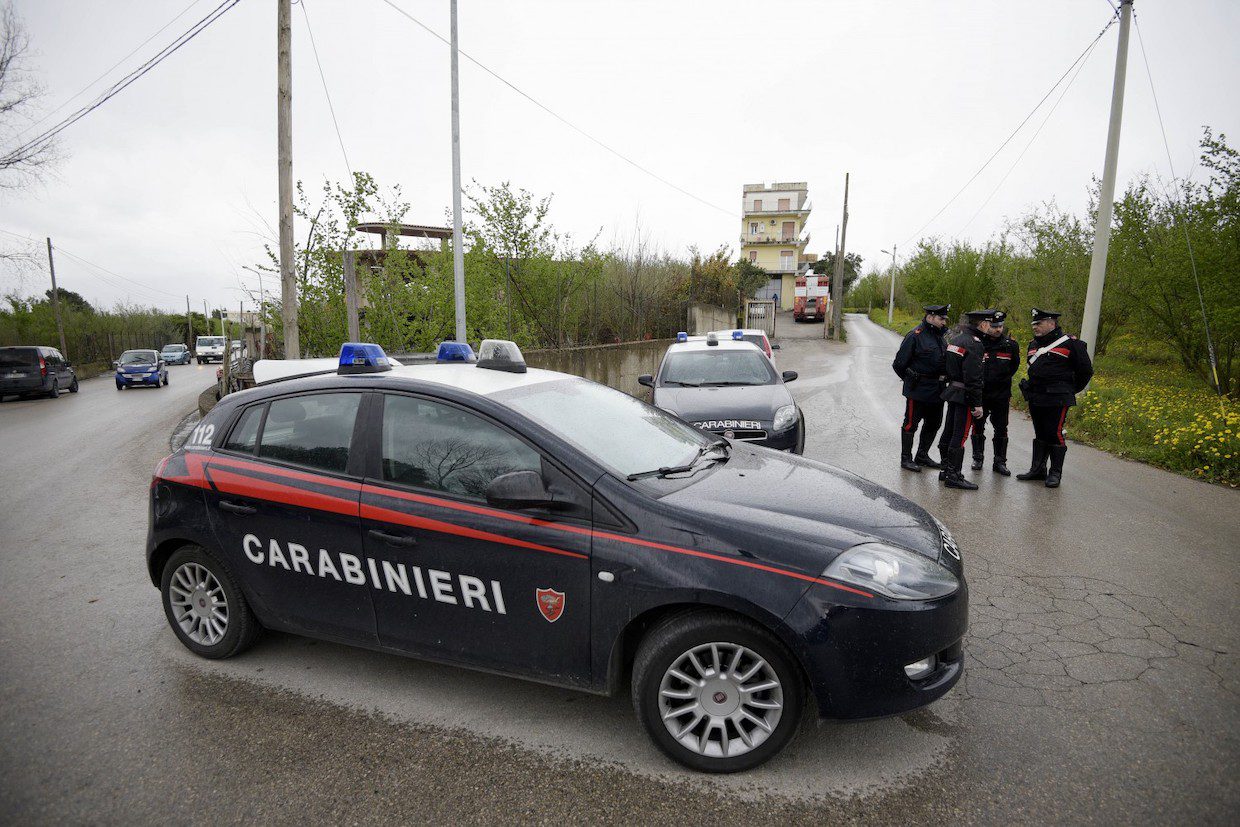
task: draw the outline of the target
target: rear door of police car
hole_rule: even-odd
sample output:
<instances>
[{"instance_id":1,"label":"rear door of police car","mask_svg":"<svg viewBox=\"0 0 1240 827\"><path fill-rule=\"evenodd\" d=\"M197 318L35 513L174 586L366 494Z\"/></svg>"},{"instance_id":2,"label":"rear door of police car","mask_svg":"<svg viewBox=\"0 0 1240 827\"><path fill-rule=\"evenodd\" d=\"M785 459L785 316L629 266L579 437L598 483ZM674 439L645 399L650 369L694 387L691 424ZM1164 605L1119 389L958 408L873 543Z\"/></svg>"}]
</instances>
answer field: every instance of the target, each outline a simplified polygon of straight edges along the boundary
<instances>
[{"instance_id":1,"label":"rear door of police car","mask_svg":"<svg viewBox=\"0 0 1240 827\"><path fill-rule=\"evenodd\" d=\"M477 411L434 396L387 392L370 411L367 473L361 503L365 552L380 568L381 587L372 591L381 643L408 651L484 667L584 684L590 680L590 496L523 435ZM578 504L552 510L495 508L487 504L485 490L495 476L524 469L538 472L558 495Z\"/></svg>"}]
</instances>

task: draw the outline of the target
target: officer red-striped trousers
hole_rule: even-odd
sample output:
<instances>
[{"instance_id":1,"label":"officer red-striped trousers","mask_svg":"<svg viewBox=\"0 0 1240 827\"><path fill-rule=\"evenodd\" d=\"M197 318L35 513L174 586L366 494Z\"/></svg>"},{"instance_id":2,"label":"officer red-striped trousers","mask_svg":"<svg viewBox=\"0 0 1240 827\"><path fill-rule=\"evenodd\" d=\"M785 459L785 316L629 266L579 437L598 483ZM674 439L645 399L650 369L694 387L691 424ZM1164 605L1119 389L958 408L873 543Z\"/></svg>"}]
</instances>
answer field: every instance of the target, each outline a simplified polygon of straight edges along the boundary
<instances>
[{"instance_id":1,"label":"officer red-striped trousers","mask_svg":"<svg viewBox=\"0 0 1240 827\"><path fill-rule=\"evenodd\" d=\"M955 448L964 448L967 444L974 427L974 419L968 405L960 403L950 402L948 406L948 420L944 427L944 433L947 437L946 445Z\"/></svg>"},{"instance_id":2,"label":"officer red-striped trousers","mask_svg":"<svg viewBox=\"0 0 1240 827\"><path fill-rule=\"evenodd\" d=\"M916 432L919 422L922 426L922 433L921 444L923 449L929 446L937 433L943 417L943 401L937 401L927 402L906 398L904 418L901 427L902 432L911 433Z\"/></svg>"},{"instance_id":3,"label":"officer red-striped trousers","mask_svg":"<svg viewBox=\"0 0 1240 827\"><path fill-rule=\"evenodd\" d=\"M1050 406L1029 404L1029 411L1035 434L1035 439L1046 444L1061 446L1066 445L1064 434L1064 427L1069 406L1055 405Z\"/></svg>"}]
</instances>

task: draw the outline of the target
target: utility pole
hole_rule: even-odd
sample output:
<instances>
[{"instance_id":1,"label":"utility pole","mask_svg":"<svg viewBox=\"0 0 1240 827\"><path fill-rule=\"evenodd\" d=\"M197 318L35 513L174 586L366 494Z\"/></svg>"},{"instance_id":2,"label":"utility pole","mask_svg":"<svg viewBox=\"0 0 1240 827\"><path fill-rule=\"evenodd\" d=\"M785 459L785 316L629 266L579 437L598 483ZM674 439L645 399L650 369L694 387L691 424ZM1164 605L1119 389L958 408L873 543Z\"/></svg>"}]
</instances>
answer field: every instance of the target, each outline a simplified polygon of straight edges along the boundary
<instances>
[{"instance_id":1,"label":"utility pole","mask_svg":"<svg viewBox=\"0 0 1240 827\"><path fill-rule=\"evenodd\" d=\"M193 339L191 314L190 309L190 301L188 293L186 296L187 309L186 313L187 333L186 346L189 347Z\"/></svg>"},{"instance_id":2,"label":"utility pole","mask_svg":"<svg viewBox=\"0 0 1240 827\"><path fill-rule=\"evenodd\" d=\"M347 334L349 342L358 342L360 338L360 332L357 285L355 251L346 249L343 254L343 267L345 287Z\"/></svg>"},{"instance_id":3,"label":"utility pole","mask_svg":"<svg viewBox=\"0 0 1240 827\"><path fill-rule=\"evenodd\" d=\"M456 341L467 342L466 325L465 288L463 256L461 188L458 66L458 21L457 0L450 0L451 58L451 104L453 215L453 254L455 305L455 321Z\"/></svg>"},{"instance_id":4,"label":"utility pole","mask_svg":"<svg viewBox=\"0 0 1240 827\"><path fill-rule=\"evenodd\" d=\"M51 275L53 309L58 332L61 354L67 359L69 358L67 350L62 319L59 304L58 289L56 283L54 268L53 251L51 239L48 236L47 243L50 277Z\"/></svg>"},{"instance_id":5,"label":"utility pole","mask_svg":"<svg viewBox=\"0 0 1240 827\"><path fill-rule=\"evenodd\" d=\"M284 359L300 359L297 287L293 259L294 254L293 237L291 119L291 0L278 0L278 91L277 96L278 158L279 236Z\"/></svg>"},{"instance_id":6,"label":"utility pole","mask_svg":"<svg viewBox=\"0 0 1240 827\"><path fill-rule=\"evenodd\" d=\"M259 322L260 329L259 352L259 359L265 359L265 344L266 334L265 315L266 303L262 277L262 271L259 267L257 272L260 286L260 299Z\"/></svg>"},{"instance_id":7,"label":"utility pole","mask_svg":"<svg viewBox=\"0 0 1240 827\"><path fill-rule=\"evenodd\" d=\"M1126 65L1133 0L1120 0L1120 23L1108 133L1092 255L1081 335L1093 357L1096 349L1112 218L1116 173L1126 74Z\"/></svg>"},{"instance_id":8,"label":"utility pole","mask_svg":"<svg viewBox=\"0 0 1240 827\"><path fill-rule=\"evenodd\" d=\"M892 265L890 277L890 288L888 308L888 325L891 326L893 319L894 295L894 288L896 273L896 257L897 245L893 244L893 248L890 254L892 257ZM887 253L890 251L883 250L880 252Z\"/></svg>"},{"instance_id":9,"label":"utility pole","mask_svg":"<svg viewBox=\"0 0 1240 827\"><path fill-rule=\"evenodd\" d=\"M832 324L832 338L837 341L841 339L842 312L841 314L842 286L848 217L849 173L846 173L842 220L830 289L832 300L831 316Z\"/></svg>"}]
</instances>

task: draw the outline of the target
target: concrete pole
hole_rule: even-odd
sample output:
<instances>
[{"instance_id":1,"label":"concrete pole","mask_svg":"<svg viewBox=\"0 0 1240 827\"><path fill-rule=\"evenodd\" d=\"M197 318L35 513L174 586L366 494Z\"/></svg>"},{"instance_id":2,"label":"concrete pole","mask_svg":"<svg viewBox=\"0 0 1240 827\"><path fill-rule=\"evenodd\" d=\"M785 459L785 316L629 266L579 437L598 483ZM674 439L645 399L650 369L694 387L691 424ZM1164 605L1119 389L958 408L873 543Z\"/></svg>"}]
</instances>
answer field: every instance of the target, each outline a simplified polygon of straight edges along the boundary
<instances>
[{"instance_id":1,"label":"concrete pole","mask_svg":"<svg viewBox=\"0 0 1240 827\"><path fill-rule=\"evenodd\" d=\"M277 96L278 152L279 239L284 357L288 359L300 359L297 286L294 265L292 185L291 126L291 0L278 0L278 92Z\"/></svg>"},{"instance_id":2,"label":"concrete pole","mask_svg":"<svg viewBox=\"0 0 1240 827\"><path fill-rule=\"evenodd\" d=\"M187 337L186 344L187 348L193 347L191 343L193 339L192 326L192 320L191 315L189 294L186 295L187 309L186 315L187 329Z\"/></svg>"},{"instance_id":3,"label":"concrete pole","mask_svg":"<svg viewBox=\"0 0 1240 827\"><path fill-rule=\"evenodd\" d=\"M451 55L451 103L453 214L453 254L455 305L455 328L456 340L460 342L467 341L462 228L460 141L459 110L458 23L457 0L450 0Z\"/></svg>"},{"instance_id":4,"label":"concrete pole","mask_svg":"<svg viewBox=\"0 0 1240 827\"><path fill-rule=\"evenodd\" d=\"M58 332L61 353L68 361L69 357L67 350L63 324L59 305L58 290L55 277L52 243L50 237L47 237L47 246L52 289L52 299L54 314Z\"/></svg>"},{"instance_id":5,"label":"concrete pole","mask_svg":"<svg viewBox=\"0 0 1240 827\"><path fill-rule=\"evenodd\" d=\"M848 218L849 173L846 173L843 211L840 235L834 265L834 271L830 287L832 299L831 317L832 323L832 338L838 342L841 337L842 313L842 284L844 268L844 258L846 254L846 237Z\"/></svg>"},{"instance_id":6,"label":"concrete pole","mask_svg":"<svg viewBox=\"0 0 1240 827\"><path fill-rule=\"evenodd\" d=\"M348 341L357 343L360 339L360 332L356 270L355 251L347 250L343 254L343 266L344 274Z\"/></svg>"},{"instance_id":7,"label":"concrete pole","mask_svg":"<svg viewBox=\"0 0 1240 827\"><path fill-rule=\"evenodd\" d=\"M1092 255L1081 336L1087 345L1092 358L1096 348L1112 218L1116 174L1126 75L1126 65L1133 0L1121 0L1120 13L1120 25L1108 133Z\"/></svg>"},{"instance_id":8,"label":"concrete pole","mask_svg":"<svg viewBox=\"0 0 1240 827\"><path fill-rule=\"evenodd\" d=\"M257 272L260 288L260 298L259 321L260 334L259 345L259 359L265 359L265 344L266 332L265 317L266 303L261 268L257 268Z\"/></svg>"},{"instance_id":9,"label":"concrete pole","mask_svg":"<svg viewBox=\"0 0 1240 827\"><path fill-rule=\"evenodd\" d=\"M892 259L892 266L890 279L888 313L888 325L892 325L893 319L894 295L894 289L896 274L896 259L897 245L893 245L893 250L891 251Z\"/></svg>"}]
</instances>

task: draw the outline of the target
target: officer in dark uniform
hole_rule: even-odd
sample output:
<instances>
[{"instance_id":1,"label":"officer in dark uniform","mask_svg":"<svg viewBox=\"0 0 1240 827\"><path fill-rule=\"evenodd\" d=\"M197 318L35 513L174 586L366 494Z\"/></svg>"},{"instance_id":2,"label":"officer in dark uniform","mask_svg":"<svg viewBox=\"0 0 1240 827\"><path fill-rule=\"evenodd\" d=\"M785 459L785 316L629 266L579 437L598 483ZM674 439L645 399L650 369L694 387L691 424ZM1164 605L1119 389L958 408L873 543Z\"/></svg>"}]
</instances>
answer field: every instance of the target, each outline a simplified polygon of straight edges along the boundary
<instances>
[{"instance_id":1,"label":"officer in dark uniform","mask_svg":"<svg viewBox=\"0 0 1240 827\"><path fill-rule=\"evenodd\" d=\"M903 422L901 428L901 468L919 473L922 467L941 468L940 464L931 459L928 450L936 435L942 420L943 410L942 391L944 386L946 346L944 336L950 305L926 305L924 320L905 336L892 364L893 370L903 381L903 395L906 399ZM915 458L912 449L919 422L921 426L919 446Z\"/></svg>"},{"instance_id":2,"label":"officer in dark uniform","mask_svg":"<svg viewBox=\"0 0 1240 827\"><path fill-rule=\"evenodd\" d=\"M965 314L966 321L947 346L946 369L948 382L942 397L947 403L947 418L944 427L949 434L944 455L944 467L939 477L948 487L975 491L979 486L963 478L962 471L965 449L974 426L974 421L983 415L983 365L984 349L978 324L988 317L991 311L977 310Z\"/></svg>"},{"instance_id":3,"label":"officer in dark uniform","mask_svg":"<svg viewBox=\"0 0 1240 827\"><path fill-rule=\"evenodd\" d=\"M1016 475L1021 481L1044 480L1046 487L1056 488L1060 485L1066 450L1064 427L1069 407L1076 404L1075 396L1087 386L1094 372L1086 343L1063 332L1057 323L1061 313L1034 308L1032 312L1033 339L1027 352L1028 374L1019 386L1028 404L1035 434L1032 447L1032 461L1030 471ZM1049 474L1046 468L1048 458L1050 463Z\"/></svg>"},{"instance_id":4,"label":"officer in dark uniform","mask_svg":"<svg viewBox=\"0 0 1240 827\"><path fill-rule=\"evenodd\" d=\"M1019 344L1005 332L1006 313L993 309L980 327L984 349L983 366L983 415L976 421L972 439L972 470L981 470L984 461L985 423L989 419L993 433L992 441L994 452L993 471L1004 476L1012 475L1006 464L1008 440L1008 428L1012 380L1019 367Z\"/></svg>"}]
</instances>

